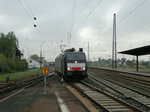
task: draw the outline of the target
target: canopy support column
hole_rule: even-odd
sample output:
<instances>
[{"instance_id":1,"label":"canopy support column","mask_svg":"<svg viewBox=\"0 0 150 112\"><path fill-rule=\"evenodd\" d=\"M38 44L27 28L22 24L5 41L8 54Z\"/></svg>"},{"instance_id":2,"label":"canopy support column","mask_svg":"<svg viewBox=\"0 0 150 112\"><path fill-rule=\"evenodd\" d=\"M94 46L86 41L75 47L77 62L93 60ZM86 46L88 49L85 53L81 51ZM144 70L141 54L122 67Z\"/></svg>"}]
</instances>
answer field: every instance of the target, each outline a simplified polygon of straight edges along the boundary
<instances>
[{"instance_id":1,"label":"canopy support column","mask_svg":"<svg viewBox=\"0 0 150 112\"><path fill-rule=\"evenodd\" d=\"M138 55L136 55L136 70L139 71L139 64L138 59Z\"/></svg>"}]
</instances>

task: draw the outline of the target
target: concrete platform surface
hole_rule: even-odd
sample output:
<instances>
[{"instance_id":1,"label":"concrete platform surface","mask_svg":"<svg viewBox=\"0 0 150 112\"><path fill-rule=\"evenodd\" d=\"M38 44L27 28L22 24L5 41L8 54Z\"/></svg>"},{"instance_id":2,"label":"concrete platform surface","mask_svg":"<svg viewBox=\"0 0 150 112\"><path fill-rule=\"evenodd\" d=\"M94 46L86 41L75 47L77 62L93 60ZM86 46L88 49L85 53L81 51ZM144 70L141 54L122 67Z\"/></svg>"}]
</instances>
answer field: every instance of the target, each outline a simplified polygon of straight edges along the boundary
<instances>
[{"instance_id":1,"label":"concrete platform surface","mask_svg":"<svg viewBox=\"0 0 150 112\"><path fill-rule=\"evenodd\" d=\"M44 94L44 92L43 83L40 83L32 87L22 90L8 98L6 96L6 100L5 98L1 98L0 101L0 112L68 112L86 112L88 111L76 97L64 86L66 86L65 84L61 84L60 82L55 80L55 77L53 77L49 79L47 85L47 94ZM19 91L18 89L16 92Z\"/></svg>"}]
</instances>

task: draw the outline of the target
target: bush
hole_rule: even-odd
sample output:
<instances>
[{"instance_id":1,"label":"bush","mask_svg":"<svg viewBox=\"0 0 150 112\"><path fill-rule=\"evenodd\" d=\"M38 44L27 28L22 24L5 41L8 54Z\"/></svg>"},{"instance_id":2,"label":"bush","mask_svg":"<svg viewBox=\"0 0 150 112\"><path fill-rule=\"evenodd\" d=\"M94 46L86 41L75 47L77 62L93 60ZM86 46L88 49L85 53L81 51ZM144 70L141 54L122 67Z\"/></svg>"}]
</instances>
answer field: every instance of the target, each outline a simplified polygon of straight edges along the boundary
<instances>
[{"instance_id":1,"label":"bush","mask_svg":"<svg viewBox=\"0 0 150 112\"><path fill-rule=\"evenodd\" d=\"M21 71L22 71L28 68L27 63L25 60L16 59L15 61L16 63L16 70Z\"/></svg>"},{"instance_id":2,"label":"bush","mask_svg":"<svg viewBox=\"0 0 150 112\"><path fill-rule=\"evenodd\" d=\"M12 72L11 68L9 67L8 60L3 54L0 54L0 70L1 74L8 72Z\"/></svg>"},{"instance_id":3,"label":"bush","mask_svg":"<svg viewBox=\"0 0 150 112\"><path fill-rule=\"evenodd\" d=\"M4 56L6 55L0 54L0 70L1 74L7 73L11 73L15 71L23 71L27 69L28 67L28 62L27 64L26 60L22 60L17 58L13 59L7 58Z\"/></svg>"}]
</instances>

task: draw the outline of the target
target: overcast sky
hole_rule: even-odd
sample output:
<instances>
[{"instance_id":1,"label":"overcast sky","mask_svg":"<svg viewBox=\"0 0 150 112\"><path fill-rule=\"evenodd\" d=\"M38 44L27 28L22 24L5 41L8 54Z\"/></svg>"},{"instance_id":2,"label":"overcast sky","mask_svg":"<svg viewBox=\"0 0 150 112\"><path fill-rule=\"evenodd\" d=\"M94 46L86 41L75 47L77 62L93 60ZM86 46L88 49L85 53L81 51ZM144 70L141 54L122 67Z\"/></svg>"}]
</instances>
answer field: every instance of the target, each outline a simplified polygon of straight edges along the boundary
<instances>
[{"instance_id":1,"label":"overcast sky","mask_svg":"<svg viewBox=\"0 0 150 112\"><path fill-rule=\"evenodd\" d=\"M28 59L28 55L35 54L40 54L40 47L42 50L45 58L50 61L54 60L56 56L60 53L59 45L67 45L67 47L75 47L78 51L78 48L83 47L85 52L87 53L87 43L90 42L90 59L96 61L97 57L106 58L111 58L112 40L113 13L116 13L117 25L117 51L121 51L133 48L149 45L150 43L150 0L0 0L0 32L6 33L12 31L14 31L19 41L19 46L22 52L24 50L24 57ZM68 32L72 32L71 39L67 37ZM149 55L142 58L143 59L150 59ZM123 55L118 55L119 59ZM37 20L33 20L35 16ZM36 24L36 28L35 29L34 24Z\"/></svg>"}]
</instances>

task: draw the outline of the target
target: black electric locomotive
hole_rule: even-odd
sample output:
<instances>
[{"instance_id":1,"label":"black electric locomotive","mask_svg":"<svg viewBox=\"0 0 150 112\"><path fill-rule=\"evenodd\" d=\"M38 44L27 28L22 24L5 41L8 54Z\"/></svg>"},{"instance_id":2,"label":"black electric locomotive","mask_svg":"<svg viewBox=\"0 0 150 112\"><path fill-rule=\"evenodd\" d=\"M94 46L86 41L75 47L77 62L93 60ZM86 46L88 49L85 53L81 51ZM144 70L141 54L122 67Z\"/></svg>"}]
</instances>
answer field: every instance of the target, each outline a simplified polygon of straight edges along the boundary
<instances>
[{"instance_id":1,"label":"black electric locomotive","mask_svg":"<svg viewBox=\"0 0 150 112\"><path fill-rule=\"evenodd\" d=\"M75 51L75 50L73 47L72 49L68 49L61 53L60 55L56 57L55 62L55 72L61 76L62 82L65 80L65 81L74 80L81 80L87 77L87 66L85 53L84 53L82 48L79 49L79 51Z\"/></svg>"}]
</instances>

